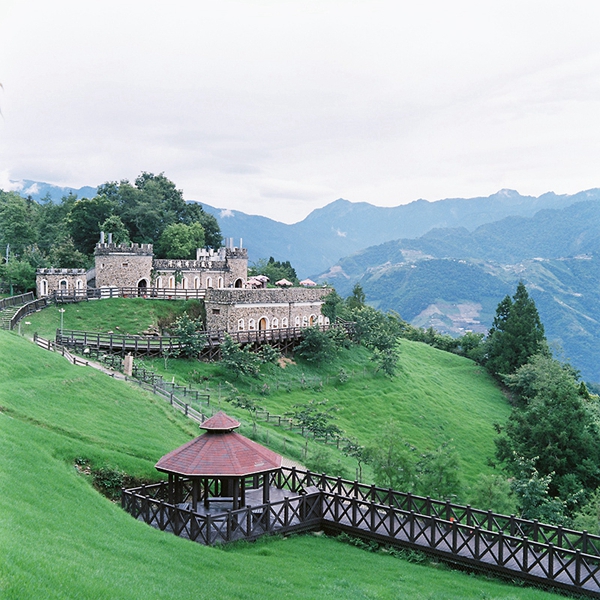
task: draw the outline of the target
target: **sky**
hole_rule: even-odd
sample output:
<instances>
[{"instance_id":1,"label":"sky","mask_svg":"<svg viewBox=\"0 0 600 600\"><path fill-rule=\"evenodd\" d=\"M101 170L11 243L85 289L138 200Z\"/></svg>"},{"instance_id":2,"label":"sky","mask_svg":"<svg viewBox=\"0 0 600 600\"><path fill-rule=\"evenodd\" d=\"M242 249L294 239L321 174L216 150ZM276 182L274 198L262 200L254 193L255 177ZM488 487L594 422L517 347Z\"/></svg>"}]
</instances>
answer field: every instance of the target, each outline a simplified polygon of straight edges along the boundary
<instances>
[{"instance_id":1,"label":"sky","mask_svg":"<svg viewBox=\"0 0 600 600\"><path fill-rule=\"evenodd\" d=\"M548 191L571 194L600 185L600 3L595 0L444 1L212 0L181 1L93 0L0 1L0 189L17 189L22 178L73 187L134 178L143 171L166 174L189 199L291 223L337 198L392 207L418 199L487 196L507 187L535 197Z\"/></svg>"}]
</instances>

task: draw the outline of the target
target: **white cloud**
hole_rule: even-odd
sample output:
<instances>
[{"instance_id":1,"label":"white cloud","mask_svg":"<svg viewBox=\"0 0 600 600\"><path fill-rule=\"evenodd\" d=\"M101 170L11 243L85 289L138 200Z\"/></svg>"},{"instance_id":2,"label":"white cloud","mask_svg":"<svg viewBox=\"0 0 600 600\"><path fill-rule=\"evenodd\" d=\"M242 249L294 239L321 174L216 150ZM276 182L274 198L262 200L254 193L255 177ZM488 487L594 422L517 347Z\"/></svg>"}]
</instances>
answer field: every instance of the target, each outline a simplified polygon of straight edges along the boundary
<instances>
[{"instance_id":1,"label":"white cloud","mask_svg":"<svg viewBox=\"0 0 600 600\"><path fill-rule=\"evenodd\" d=\"M39 185L36 183L34 183L22 192L26 195L31 195L38 194L39 192Z\"/></svg>"},{"instance_id":2,"label":"white cloud","mask_svg":"<svg viewBox=\"0 0 600 600\"><path fill-rule=\"evenodd\" d=\"M0 189L7 192L10 191L15 191L20 192L23 188L23 183L20 181L15 181L10 179L10 174L8 170L0 171Z\"/></svg>"},{"instance_id":3,"label":"white cloud","mask_svg":"<svg viewBox=\"0 0 600 600\"><path fill-rule=\"evenodd\" d=\"M600 40L595 29L600 16L600 4L545 1L486 3L472 1L401 3L384 0L368 2L274 2L259 0L183 3L54 0L26 0L13 3L0 20L0 80L5 87L1 97L0 164L15 177L77 187L137 176L143 170L166 173L190 199L294 222L316 207L340 197L392 206L419 198L488 195L503 187L537 195L553 188L559 194L599 186L596 166L600 158Z\"/></svg>"},{"instance_id":4,"label":"white cloud","mask_svg":"<svg viewBox=\"0 0 600 600\"><path fill-rule=\"evenodd\" d=\"M235 216L233 212L229 209L224 209L220 211L220 218L224 218L233 217Z\"/></svg>"}]
</instances>

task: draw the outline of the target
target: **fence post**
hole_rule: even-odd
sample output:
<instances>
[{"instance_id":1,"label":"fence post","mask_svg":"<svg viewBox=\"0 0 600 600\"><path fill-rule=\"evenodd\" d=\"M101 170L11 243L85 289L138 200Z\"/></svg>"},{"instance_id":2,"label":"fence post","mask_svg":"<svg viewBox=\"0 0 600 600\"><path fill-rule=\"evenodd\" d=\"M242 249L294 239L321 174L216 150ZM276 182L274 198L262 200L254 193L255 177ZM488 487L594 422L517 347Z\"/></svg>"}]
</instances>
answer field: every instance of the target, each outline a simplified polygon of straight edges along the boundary
<instances>
[{"instance_id":1,"label":"fence post","mask_svg":"<svg viewBox=\"0 0 600 600\"><path fill-rule=\"evenodd\" d=\"M575 585L580 587L581 583L581 552L580 550L576 550L575 565Z\"/></svg>"},{"instance_id":2,"label":"fence post","mask_svg":"<svg viewBox=\"0 0 600 600\"><path fill-rule=\"evenodd\" d=\"M211 515L207 513L206 518L206 543L207 545L211 545Z\"/></svg>"},{"instance_id":3,"label":"fence post","mask_svg":"<svg viewBox=\"0 0 600 600\"><path fill-rule=\"evenodd\" d=\"M521 549L522 547L522 570L526 572L528 572L528 556L529 548L528 544L529 540L525 535L524 537L523 535Z\"/></svg>"},{"instance_id":4,"label":"fence post","mask_svg":"<svg viewBox=\"0 0 600 600\"><path fill-rule=\"evenodd\" d=\"M474 532L475 540L474 557L476 560L480 560L480 545L481 529L479 525L478 524L475 528Z\"/></svg>"},{"instance_id":5,"label":"fence post","mask_svg":"<svg viewBox=\"0 0 600 600\"><path fill-rule=\"evenodd\" d=\"M548 575L549 579L553 579L554 577L554 546L551 542L548 545Z\"/></svg>"},{"instance_id":6,"label":"fence post","mask_svg":"<svg viewBox=\"0 0 600 600\"><path fill-rule=\"evenodd\" d=\"M498 564L501 566L505 565L504 564L504 535L502 531L498 531Z\"/></svg>"}]
</instances>

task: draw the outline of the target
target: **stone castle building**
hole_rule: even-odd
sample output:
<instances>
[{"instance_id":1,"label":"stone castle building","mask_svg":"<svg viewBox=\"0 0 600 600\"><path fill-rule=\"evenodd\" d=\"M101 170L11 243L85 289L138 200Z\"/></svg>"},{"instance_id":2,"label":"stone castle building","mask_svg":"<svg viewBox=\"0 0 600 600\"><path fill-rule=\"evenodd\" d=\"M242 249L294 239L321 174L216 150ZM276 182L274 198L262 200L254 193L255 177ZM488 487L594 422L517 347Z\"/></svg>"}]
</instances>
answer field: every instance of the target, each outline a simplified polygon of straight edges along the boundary
<instances>
[{"instance_id":1,"label":"stone castle building","mask_svg":"<svg viewBox=\"0 0 600 600\"><path fill-rule=\"evenodd\" d=\"M152 244L121 244L105 243L103 235L95 250L95 266L88 271L77 269L39 269L36 274L37 294L40 298L60 291L63 295L88 296L88 288L100 289L103 298L111 289L129 295L149 297L165 297L157 291L176 290L176 297L185 297L186 293L178 290L196 290L192 297L204 298L206 312L206 325L208 330L245 331L262 330L327 324L328 320L320 313L323 299L332 290L323 288L249 289L247 268L248 257L246 248L234 247L230 239L228 245L217 250L197 249L196 260L180 259L155 259Z\"/></svg>"}]
</instances>

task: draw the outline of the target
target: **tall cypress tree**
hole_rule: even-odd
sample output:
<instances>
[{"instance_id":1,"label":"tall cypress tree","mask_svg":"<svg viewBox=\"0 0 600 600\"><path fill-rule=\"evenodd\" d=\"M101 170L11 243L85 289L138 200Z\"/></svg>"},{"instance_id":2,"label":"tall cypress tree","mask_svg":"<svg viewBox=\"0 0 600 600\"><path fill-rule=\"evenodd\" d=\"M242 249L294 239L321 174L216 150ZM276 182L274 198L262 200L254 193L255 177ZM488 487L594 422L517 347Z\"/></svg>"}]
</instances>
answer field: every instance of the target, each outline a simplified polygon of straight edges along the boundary
<instances>
[{"instance_id":1,"label":"tall cypress tree","mask_svg":"<svg viewBox=\"0 0 600 600\"><path fill-rule=\"evenodd\" d=\"M514 373L518 368L528 362L530 357L541 352L547 351L547 345L543 327L535 303L530 297L525 286L521 280L518 285L515 295L511 298L507 295L498 305L492 328L490 329L487 341L487 357L486 366L493 375L505 375Z\"/></svg>"}]
</instances>

